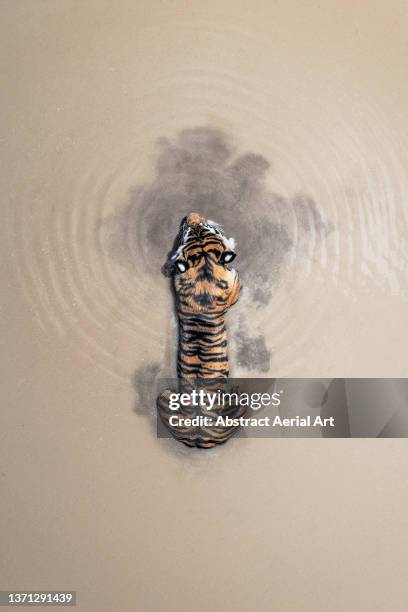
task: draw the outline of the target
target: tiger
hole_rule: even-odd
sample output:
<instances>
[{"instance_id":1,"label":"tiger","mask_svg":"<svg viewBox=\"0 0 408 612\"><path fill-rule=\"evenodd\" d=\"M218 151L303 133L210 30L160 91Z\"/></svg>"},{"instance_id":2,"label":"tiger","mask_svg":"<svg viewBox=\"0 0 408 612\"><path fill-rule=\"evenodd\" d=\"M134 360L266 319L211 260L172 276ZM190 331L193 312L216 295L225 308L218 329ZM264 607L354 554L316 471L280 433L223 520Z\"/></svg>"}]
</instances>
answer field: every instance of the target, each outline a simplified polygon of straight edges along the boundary
<instances>
[{"instance_id":1,"label":"tiger","mask_svg":"<svg viewBox=\"0 0 408 612\"><path fill-rule=\"evenodd\" d=\"M226 237L221 226L197 213L191 213L182 219L177 236L162 271L172 279L178 322L178 336L177 373L180 391L191 391L196 385L207 392L224 389L229 375L229 368L225 317L228 309L238 301L241 289L241 284L238 272L229 265L236 258L235 239ZM169 405L171 391L167 389L157 399L158 413L162 421L174 437L188 446L202 448L210 448L227 440L236 432L237 426L210 425L182 426L172 425L170 417L176 414ZM242 406L217 404L209 410L208 406L200 405L199 414L215 421L219 415L239 418L247 410ZM192 406L180 406L177 414L185 417L197 415Z\"/></svg>"}]
</instances>

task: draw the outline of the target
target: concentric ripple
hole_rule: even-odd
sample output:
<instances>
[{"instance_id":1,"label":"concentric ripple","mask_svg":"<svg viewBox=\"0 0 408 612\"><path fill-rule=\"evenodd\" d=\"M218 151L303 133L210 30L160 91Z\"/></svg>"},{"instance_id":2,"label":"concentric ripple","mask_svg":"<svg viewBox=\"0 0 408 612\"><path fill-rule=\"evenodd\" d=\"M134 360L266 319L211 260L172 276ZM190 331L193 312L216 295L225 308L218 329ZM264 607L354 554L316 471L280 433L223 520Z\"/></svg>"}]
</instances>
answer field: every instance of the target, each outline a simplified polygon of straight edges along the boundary
<instances>
[{"instance_id":1,"label":"concentric ripple","mask_svg":"<svg viewBox=\"0 0 408 612\"><path fill-rule=\"evenodd\" d=\"M168 283L159 272L182 215L194 209L222 223L231 235L238 234L237 268L241 270L250 296L247 317L276 352L280 376L301 372L314 338L339 291L346 294L355 283L405 296L407 265L407 175L400 156L404 146L384 112L362 93L346 93L327 77L326 94L310 101L310 91L294 87L292 71L287 74L272 61L271 70L279 73L279 91L275 91L231 59L235 50L251 45L259 48L259 57L272 57L272 43L253 33L230 27L226 41L225 62L216 62L211 50L226 31L211 22L168 22L168 34L181 40L194 29L208 55L150 79L141 89L136 103L148 110L145 120L132 127L132 137L107 152L94 148L92 156L75 165L76 173L66 175L62 158L53 160L53 136L44 145L50 163L40 193L32 193L29 183L9 208L6 220L13 259L23 292L45 334L50 329L106 371L127 381L140 361L160 360L165 345L172 306ZM306 327L296 315L298 308L310 311Z\"/></svg>"}]
</instances>

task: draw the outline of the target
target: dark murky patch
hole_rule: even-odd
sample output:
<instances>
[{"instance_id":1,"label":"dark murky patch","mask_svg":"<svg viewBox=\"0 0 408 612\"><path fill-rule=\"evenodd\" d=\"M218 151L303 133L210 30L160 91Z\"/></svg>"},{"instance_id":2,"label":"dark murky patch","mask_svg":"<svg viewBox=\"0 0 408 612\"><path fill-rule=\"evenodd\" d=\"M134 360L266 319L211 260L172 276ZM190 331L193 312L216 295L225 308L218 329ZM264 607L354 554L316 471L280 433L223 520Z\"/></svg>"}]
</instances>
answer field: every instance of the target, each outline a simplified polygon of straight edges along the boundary
<instances>
[{"instance_id":1,"label":"dark murky patch","mask_svg":"<svg viewBox=\"0 0 408 612\"><path fill-rule=\"evenodd\" d=\"M268 372L271 364L271 352L266 345L265 338L262 334L250 335L242 324L238 331L234 336L234 342L235 346L234 357L238 365L241 367L259 372Z\"/></svg>"},{"instance_id":2,"label":"dark murky patch","mask_svg":"<svg viewBox=\"0 0 408 612\"><path fill-rule=\"evenodd\" d=\"M137 395L134 411L138 414L143 415L154 415L156 410L157 388L157 379L161 369L161 365L158 363L149 363L138 368L135 372L133 378L133 385Z\"/></svg>"},{"instance_id":3,"label":"dark murky patch","mask_svg":"<svg viewBox=\"0 0 408 612\"><path fill-rule=\"evenodd\" d=\"M198 127L181 131L173 141L163 138L158 141L159 150L156 165L156 176L152 182L131 190L128 204L117 214L104 221L103 230L107 232L110 254L117 262L132 269L142 268L152 274L159 274L179 227L180 220L192 210L221 224L237 242L237 268L253 302L262 307L269 302L273 285L278 279L284 267L286 256L291 249L307 250L308 237L313 233L315 239L324 237L331 228L312 199L304 195L287 198L267 190L264 180L271 164L265 157L251 152L236 156L230 141L222 131L209 127Z\"/></svg>"}]
</instances>

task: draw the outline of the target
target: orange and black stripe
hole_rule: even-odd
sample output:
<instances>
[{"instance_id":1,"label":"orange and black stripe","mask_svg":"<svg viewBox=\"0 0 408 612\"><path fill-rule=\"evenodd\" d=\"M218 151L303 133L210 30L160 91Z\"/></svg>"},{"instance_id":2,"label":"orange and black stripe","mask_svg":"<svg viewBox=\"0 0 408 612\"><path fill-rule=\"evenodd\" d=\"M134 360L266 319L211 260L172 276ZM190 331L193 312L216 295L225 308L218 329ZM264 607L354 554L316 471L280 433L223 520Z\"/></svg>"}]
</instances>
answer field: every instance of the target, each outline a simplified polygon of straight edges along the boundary
<instances>
[{"instance_id":1,"label":"orange and black stripe","mask_svg":"<svg viewBox=\"0 0 408 612\"><path fill-rule=\"evenodd\" d=\"M227 240L220 227L193 213L182 221L179 233L165 268L167 273L173 277L179 325L179 337L177 370L181 389L191 388L196 384L209 390L220 389L226 381L229 373L225 317L228 310L238 299L240 290L239 274L228 265L235 256L232 239ZM175 413L168 408L168 392L164 392L158 399L158 409L160 417L176 438L190 446L209 447L225 442L234 432L236 428L173 428L169 423L169 417ZM217 406L212 415L229 415L240 416L243 410L236 406ZM186 407L183 413L191 415L191 410ZM206 408L202 408L202 414L210 415Z\"/></svg>"}]
</instances>

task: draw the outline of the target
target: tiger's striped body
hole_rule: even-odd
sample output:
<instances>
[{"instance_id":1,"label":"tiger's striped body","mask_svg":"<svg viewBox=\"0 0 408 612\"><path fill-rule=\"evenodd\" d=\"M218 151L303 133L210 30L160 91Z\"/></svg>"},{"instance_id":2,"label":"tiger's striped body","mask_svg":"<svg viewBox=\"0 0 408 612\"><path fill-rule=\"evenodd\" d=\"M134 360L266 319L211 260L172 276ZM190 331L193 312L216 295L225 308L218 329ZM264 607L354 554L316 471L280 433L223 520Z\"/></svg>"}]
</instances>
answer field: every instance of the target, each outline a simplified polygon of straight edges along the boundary
<instances>
[{"instance_id":1,"label":"tiger's striped body","mask_svg":"<svg viewBox=\"0 0 408 612\"><path fill-rule=\"evenodd\" d=\"M240 291L240 283L238 273L227 265L235 256L233 239L227 240L220 227L192 212L182 222L176 243L166 265L167 273L173 276L176 304L179 322L178 373L181 390L188 390L196 386L211 391L223 388L229 374L225 316L228 310L238 299ZM176 438L190 446L209 447L226 441L236 430L231 427L183 428L170 426L169 419L174 413L169 407L169 390L158 397L158 409L160 417ZM208 411L206 407L202 407L200 414L208 416L242 416L243 408L219 405ZM192 407L184 407L183 413L192 416Z\"/></svg>"}]
</instances>

